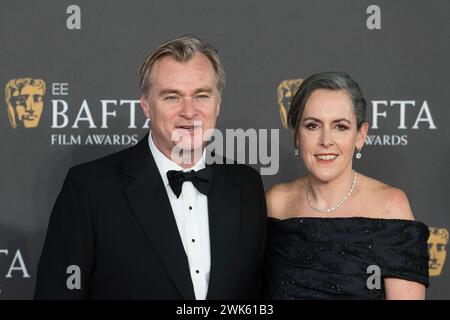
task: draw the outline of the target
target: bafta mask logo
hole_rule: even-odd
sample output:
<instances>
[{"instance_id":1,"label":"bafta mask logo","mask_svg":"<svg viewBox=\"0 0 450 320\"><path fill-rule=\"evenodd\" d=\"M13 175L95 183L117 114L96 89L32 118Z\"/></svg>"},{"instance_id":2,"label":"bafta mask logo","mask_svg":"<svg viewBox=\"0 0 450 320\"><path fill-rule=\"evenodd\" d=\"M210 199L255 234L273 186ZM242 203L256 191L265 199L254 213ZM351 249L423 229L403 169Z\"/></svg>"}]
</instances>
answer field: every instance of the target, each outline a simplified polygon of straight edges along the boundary
<instances>
[{"instance_id":1,"label":"bafta mask logo","mask_svg":"<svg viewBox=\"0 0 450 320\"><path fill-rule=\"evenodd\" d=\"M5 88L5 98L7 107L7 111L10 123L13 128L23 127L26 128L35 128L38 126L43 109L43 96L45 95L46 87L45 83L42 79L24 78L17 79L13 79L8 82Z\"/></svg>"},{"instance_id":2,"label":"bafta mask logo","mask_svg":"<svg viewBox=\"0 0 450 320\"><path fill-rule=\"evenodd\" d=\"M285 80L280 83L278 87L277 94L277 98L279 106L279 111L281 120L284 127L288 129L288 114L290 106L291 100L301 83L302 83L303 79L292 79L290 80Z\"/></svg>"},{"instance_id":3,"label":"bafta mask logo","mask_svg":"<svg viewBox=\"0 0 450 320\"><path fill-rule=\"evenodd\" d=\"M429 227L430 235L428 240L429 262L429 276L438 276L440 275L445 262L446 256L446 246L448 242L449 236L448 231L444 228L439 228Z\"/></svg>"}]
</instances>

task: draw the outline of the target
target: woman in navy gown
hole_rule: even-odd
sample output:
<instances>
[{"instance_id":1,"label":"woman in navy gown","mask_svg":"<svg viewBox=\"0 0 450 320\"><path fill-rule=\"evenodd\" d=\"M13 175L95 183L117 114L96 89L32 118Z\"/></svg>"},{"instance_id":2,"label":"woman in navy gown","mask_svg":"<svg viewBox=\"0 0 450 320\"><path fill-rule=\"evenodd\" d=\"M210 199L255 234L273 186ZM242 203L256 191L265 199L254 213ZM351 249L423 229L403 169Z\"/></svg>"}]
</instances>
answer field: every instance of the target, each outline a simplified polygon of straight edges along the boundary
<instances>
[{"instance_id":1,"label":"woman in navy gown","mask_svg":"<svg viewBox=\"0 0 450 320\"><path fill-rule=\"evenodd\" d=\"M357 172L353 168L353 158L361 159L361 152L368 130L366 118L366 102L357 83L344 73L328 72L313 75L303 81L292 100L288 116L288 121L297 148L307 170L307 175L290 182L278 184L267 191L268 227L268 239L265 274L265 298L270 299L425 299L425 289L428 285L428 254L427 250L428 228L423 223L415 221L407 197L403 191Z\"/></svg>"}]
</instances>

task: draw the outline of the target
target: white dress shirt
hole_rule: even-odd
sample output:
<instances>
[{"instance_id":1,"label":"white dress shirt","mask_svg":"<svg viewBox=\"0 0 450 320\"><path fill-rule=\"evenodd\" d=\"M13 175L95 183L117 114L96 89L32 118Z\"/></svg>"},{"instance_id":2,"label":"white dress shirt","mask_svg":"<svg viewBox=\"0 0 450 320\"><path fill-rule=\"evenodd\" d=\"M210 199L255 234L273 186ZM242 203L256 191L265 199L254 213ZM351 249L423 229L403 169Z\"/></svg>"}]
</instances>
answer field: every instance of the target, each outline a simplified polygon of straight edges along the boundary
<instances>
[{"instance_id":1,"label":"white dress shirt","mask_svg":"<svg viewBox=\"0 0 450 320\"><path fill-rule=\"evenodd\" d=\"M164 184L172 209L178 229L188 261L196 300L204 300L207 294L209 281L211 261L210 256L210 242L208 216L208 206L207 197L198 191L191 181L187 181L183 184L181 194L178 199L171 189L166 173L170 170L187 171L193 170L197 171L205 168L205 151L199 162L197 162L192 168L184 169L160 152L154 143L150 132L148 140L150 150L152 154ZM178 241L175 239L168 241Z\"/></svg>"}]
</instances>

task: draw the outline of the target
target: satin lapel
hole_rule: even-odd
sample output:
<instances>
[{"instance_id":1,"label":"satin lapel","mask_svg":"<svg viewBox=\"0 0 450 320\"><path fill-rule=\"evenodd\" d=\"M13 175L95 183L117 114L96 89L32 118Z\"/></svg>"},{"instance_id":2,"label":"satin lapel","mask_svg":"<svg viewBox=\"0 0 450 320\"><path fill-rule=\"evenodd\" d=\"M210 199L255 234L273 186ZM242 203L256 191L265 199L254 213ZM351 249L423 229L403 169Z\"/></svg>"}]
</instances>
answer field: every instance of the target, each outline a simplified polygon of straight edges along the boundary
<instances>
[{"instance_id":1,"label":"satin lapel","mask_svg":"<svg viewBox=\"0 0 450 320\"><path fill-rule=\"evenodd\" d=\"M223 292L225 284L230 275L230 271L237 249L239 228L240 206L240 194L239 190L229 183L223 174L213 164L213 178L211 188L208 197L208 206L211 259L211 268L209 285L207 299L223 299Z\"/></svg>"},{"instance_id":2,"label":"satin lapel","mask_svg":"<svg viewBox=\"0 0 450 320\"><path fill-rule=\"evenodd\" d=\"M183 299L195 299L193 287L188 265L188 261L178 230L171 206L162 180L147 143L148 135L139 142L139 143L130 153L124 166L123 173L136 178L133 182L124 188L124 192L132 209L148 240L157 253Z\"/></svg>"}]
</instances>

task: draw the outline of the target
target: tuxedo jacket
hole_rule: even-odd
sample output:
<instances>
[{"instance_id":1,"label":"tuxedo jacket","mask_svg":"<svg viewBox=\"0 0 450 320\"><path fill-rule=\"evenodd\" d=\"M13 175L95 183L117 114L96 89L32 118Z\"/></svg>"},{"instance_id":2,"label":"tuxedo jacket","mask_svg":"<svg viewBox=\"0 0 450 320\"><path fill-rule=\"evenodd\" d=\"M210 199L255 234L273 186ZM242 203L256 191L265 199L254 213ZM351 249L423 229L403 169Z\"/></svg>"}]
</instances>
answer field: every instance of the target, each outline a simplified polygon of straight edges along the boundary
<instances>
[{"instance_id":1,"label":"tuxedo jacket","mask_svg":"<svg viewBox=\"0 0 450 320\"><path fill-rule=\"evenodd\" d=\"M103 158L70 168L52 211L43 249L38 266L35 299L195 299L194 291L187 259L168 197L159 172L149 148L147 135L136 145ZM208 196L208 207L210 242L211 266L207 299L260 299L266 232L266 211L263 185L259 173L248 166L233 164L212 164L212 181Z\"/></svg>"}]
</instances>

